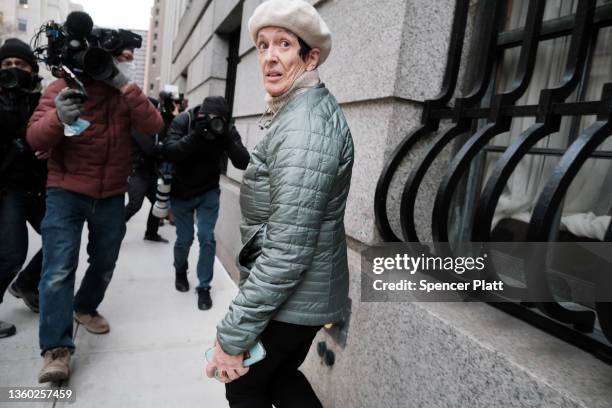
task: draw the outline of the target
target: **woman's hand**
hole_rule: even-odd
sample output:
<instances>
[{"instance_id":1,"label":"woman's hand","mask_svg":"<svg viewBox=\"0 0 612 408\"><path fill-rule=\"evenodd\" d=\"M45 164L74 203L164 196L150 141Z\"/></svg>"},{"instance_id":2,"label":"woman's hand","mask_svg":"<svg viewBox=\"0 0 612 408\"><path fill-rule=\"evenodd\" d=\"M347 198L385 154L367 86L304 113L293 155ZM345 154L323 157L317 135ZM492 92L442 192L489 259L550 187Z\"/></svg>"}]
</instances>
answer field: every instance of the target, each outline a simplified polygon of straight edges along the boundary
<instances>
[{"instance_id":1,"label":"woman's hand","mask_svg":"<svg viewBox=\"0 0 612 408\"><path fill-rule=\"evenodd\" d=\"M218 371L220 381L224 383L229 383L248 373L249 368L243 366L243 361L244 357L243 354L235 355L235 356L225 353L219 345L217 341L215 341L215 346L213 360L206 365L206 373L209 378L213 378L215 374L215 371Z\"/></svg>"}]
</instances>

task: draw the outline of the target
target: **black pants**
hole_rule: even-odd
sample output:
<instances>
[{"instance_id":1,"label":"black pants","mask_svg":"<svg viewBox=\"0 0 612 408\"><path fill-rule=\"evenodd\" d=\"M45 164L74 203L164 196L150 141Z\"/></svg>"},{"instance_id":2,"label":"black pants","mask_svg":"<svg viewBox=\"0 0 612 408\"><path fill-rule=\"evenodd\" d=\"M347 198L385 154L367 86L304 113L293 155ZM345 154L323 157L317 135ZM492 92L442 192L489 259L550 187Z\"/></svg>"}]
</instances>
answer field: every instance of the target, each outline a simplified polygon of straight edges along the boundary
<instances>
[{"instance_id":1,"label":"black pants","mask_svg":"<svg viewBox=\"0 0 612 408\"><path fill-rule=\"evenodd\" d=\"M275 321L271 321L262 334L261 340L266 351L265 359L251 366L249 372L244 376L226 385L226 396L231 408L271 408L272 404L277 408L312 408L323 407L307 379L298 369L305 359L315 336L321 326L307 326L297 325Z\"/></svg>"},{"instance_id":2,"label":"black pants","mask_svg":"<svg viewBox=\"0 0 612 408\"><path fill-rule=\"evenodd\" d=\"M150 201L151 205L147 221L146 235L156 235L159 227L159 219L152 214L153 204L156 199L156 178L152 175L144 171L135 170L130 176L128 188L128 203L125 208L126 222L135 214L139 211L142 206L145 196Z\"/></svg>"},{"instance_id":3,"label":"black pants","mask_svg":"<svg viewBox=\"0 0 612 408\"><path fill-rule=\"evenodd\" d=\"M30 224L36 232L40 233L41 222L45 212L45 193L10 190L5 190L0 193L0 231L2 242L0 246L0 304L6 290L26 259L28 246L28 232L26 223ZM20 273L15 284L28 291L37 291L42 269L42 253L40 249L30 261L26 268Z\"/></svg>"}]
</instances>

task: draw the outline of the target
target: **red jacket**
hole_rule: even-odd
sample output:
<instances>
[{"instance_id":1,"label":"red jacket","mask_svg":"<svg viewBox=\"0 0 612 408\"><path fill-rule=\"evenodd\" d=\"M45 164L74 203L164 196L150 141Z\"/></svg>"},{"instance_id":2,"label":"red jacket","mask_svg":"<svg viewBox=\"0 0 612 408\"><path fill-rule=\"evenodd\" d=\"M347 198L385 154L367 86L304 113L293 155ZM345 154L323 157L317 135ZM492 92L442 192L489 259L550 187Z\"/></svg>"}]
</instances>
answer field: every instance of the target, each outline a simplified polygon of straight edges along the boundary
<instances>
[{"instance_id":1,"label":"red jacket","mask_svg":"<svg viewBox=\"0 0 612 408\"><path fill-rule=\"evenodd\" d=\"M164 123L160 114L136 85L130 85L124 95L117 90L99 81L95 81L85 86L89 97L85 103L82 118L90 122L90 126L80 135L71 137L64 137L64 127L57 115L54 99L61 90L68 85L61 79L51 83L42 96L38 105L28 124L27 141L33 150L49 151L47 187L56 187L83 194L96 199L106 198L124 193L127 189L127 181L131 168L130 158L131 146L130 129L134 128L143 134L152 135L162 130Z\"/></svg>"}]
</instances>

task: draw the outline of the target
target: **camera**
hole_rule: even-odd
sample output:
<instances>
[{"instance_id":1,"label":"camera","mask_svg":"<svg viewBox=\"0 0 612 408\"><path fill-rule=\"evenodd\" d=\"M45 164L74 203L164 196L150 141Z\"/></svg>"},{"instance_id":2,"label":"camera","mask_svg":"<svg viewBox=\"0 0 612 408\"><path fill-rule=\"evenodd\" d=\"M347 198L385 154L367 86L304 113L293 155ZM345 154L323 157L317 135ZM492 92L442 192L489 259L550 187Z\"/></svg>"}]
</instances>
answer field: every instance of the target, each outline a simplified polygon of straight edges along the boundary
<instances>
[{"instance_id":1,"label":"camera","mask_svg":"<svg viewBox=\"0 0 612 408\"><path fill-rule=\"evenodd\" d=\"M118 72L113 60L113 55L119 55L124 48L140 48L142 41L141 37L134 33L124 30L93 29L93 21L87 13L80 11L70 12L63 26L51 20L42 26L34 38L34 51L38 58L49 67L53 75L59 78L64 77L66 73L72 73L77 77L84 76L99 80L105 80L114 77ZM47 39L47 45L38 46L44 33Z\"/></svg>"},{"instance_id":2,"label":"camera","mask_svg":"<svg viewBox=\"0 0 612 408\"><path fill-rule=\"evenodd\" d=\"M213 141L227 132L228 128L228 124L224 117L216 116L212 116L208 114L198 113L195 120L195 129L198 136L203 138L209 141Z\"/></svg>"},{"instance_id":3,"label":"camera","mask_svg":"<svg viewBox=\"0 0 612 408\"><path fill-rule=\"evenodd\" d=\"M169 209L169 203L171 187L171 178L160 177L158 180L156 195L156 200L153 206L152 211L153 216L163 219L163 218L167 217Z\"/></svg>"},{"instance_id":4,"label":"camera","mask_svg":"<svg viewBox=\"0 0 612 408\"><path fill-rule=\"evenodd\" d=\"M167 217L169 209L169 203L172 181L172 165L169 163L164 163L160 169L160 176L157 183L156 200L153 205L152 212L153 216L162 219Z\"/></svg>"},{"instance_id":5,"label":"camera","mask_svg":"<svg viewBox=\"0 0 612 408\"><path fill-rule=\"evenodd\" d=\"M119 56L124 49L133 49L140 48L142 44L142 37L139 35L128 30L119 29L119 30L96 28L92 30L91 41L95 43L100 48L115 56Z\"/></svg>"}]
</instances>

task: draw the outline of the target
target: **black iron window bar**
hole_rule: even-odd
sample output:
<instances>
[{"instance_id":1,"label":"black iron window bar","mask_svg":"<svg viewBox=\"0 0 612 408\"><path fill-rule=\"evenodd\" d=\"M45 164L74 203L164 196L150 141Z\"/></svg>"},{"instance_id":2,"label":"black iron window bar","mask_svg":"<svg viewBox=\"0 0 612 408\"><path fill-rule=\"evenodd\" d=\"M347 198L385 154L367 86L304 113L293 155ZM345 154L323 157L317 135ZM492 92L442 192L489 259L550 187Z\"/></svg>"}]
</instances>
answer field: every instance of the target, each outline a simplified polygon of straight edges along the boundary
<instances>
[{"instance_id":1,"label":"black iron window bar","mask_svg":"<svg viewBox=\"0 0 612 408\"><path fill-rule=\"evenodd\" d=\"M555 236L556 221L568 188L588 158L612 159L612 152L596 150L612 133L612 83L604 84L600 101L567 102L568 97L575 91L589 68L599 29L612 25L612 5L596 6L596 0L579 0L575 14L543 22L545 0L528 1L527 19L523 28L501 33L500 27L506 10L506 1L483 1L484 23L479 26L482 42L477 45L480 52L469 65L478 70L467 95L452 100L456 90L468 16L469 0L457 0L441 92L436 98L425 101L420 126L401 141L382 170L375 193L375 214L377 226L383 240L389 242L420 242L415 223L415 201L422 182L435 159L450 143L473 131L476 119L486 119L487 123L464 141L452 159L435 197L431 228L434 242L448 242L453 197L476 158L483 152L498 152L502 155L497 159L477 201L470 233L472 242L490 242L494 213L504 187L521 159L530 154L558 155L560 160L537 199L528 228L526 242L546 242ZM570 310L554 300L548 281L544 274L526 275L526 288L507 285L505 292L520 298L523 291L539 294L552 301L533 304L500 302L491 304L596 355L607 362L612 362L612 303L596 303L592 310ZM517 102L527 89L535 68L538 44L543 41L570 35L567 60L561 82L555 87L542 90L537 105L518 106ZM404 185L400 207L401 239L391 228L387 212L387 196L392 179L403 160L416 145L439 130L441 120L452 120L452 126L428 142L428 149L418 165L412 169ZM582 131L567 149L547 149L534 147L537 142L560 130L562 116L596 115L596 121ZM505 49L520 46L518 65L510 90L495 95L486 102L497 62ZM489 144L495 136L509 131L515 117L536 117L536 122L506 146L493 146ZM609 225L604 241L612 241L612 227ZM501 279L490 267L487 271L490 278ZM601 332L594 330L597 317ZM536 269L546 265L528 265Z\"/></svg>"}]
</instances>

